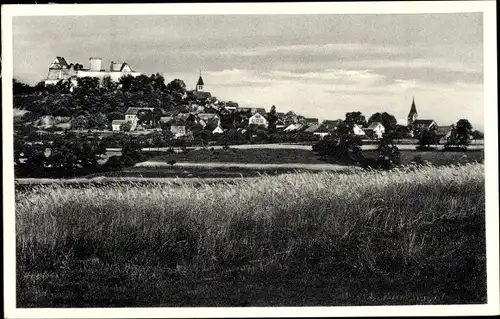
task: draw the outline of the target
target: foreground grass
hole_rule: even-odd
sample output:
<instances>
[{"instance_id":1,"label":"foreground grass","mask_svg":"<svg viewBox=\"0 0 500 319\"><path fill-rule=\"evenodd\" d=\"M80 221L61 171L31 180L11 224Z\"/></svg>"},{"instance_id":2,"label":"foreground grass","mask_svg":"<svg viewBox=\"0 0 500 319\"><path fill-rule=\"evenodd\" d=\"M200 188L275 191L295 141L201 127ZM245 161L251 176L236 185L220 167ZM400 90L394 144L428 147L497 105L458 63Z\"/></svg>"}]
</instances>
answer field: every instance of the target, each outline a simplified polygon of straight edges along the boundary
<instances>
[{"instance_id":1,"label":"foreground grass","mask_svg":"<svg viewBox=\"0 0 500 319\"><path fill-rule=\"evenodd\" d=\"M419 170L406 169L390 172L366 172L357 174L311 173L265 176L229 184L191 185L151 184L147 186L115 184L103 187L69 188L58 186L38 186L27 192L18 193L16 201L17 267L17 307L102 306L288 306L469 303L486 303L485 241L484 224L484 165L475 164L457 167L427 168Z\"/></svg>"}]
</instances>

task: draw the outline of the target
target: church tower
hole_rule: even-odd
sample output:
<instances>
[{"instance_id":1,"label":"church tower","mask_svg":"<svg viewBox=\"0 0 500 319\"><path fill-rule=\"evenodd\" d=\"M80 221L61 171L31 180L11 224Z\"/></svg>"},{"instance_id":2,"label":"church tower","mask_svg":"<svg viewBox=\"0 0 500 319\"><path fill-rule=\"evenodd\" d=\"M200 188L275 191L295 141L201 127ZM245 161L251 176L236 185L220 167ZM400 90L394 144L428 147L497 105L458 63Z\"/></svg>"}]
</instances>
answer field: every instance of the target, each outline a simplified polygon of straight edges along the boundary
<instances>
[{"instance_id":1,"label":"church tower","mask_svg":"<svg viewBox=\"0 0 500 319\"><path fill-rule=\"evenodd\" d=\"M204 84L203 80L201 76L201 69L200 71L200 75L198 81L196 85L196 91L199 92L203 92L203 88Z\"/></svg>"},{"instance_id":2,"label":"church tower","mask_svg":"<svg viewBox=\"0 0 500 319\"><path fill-rule=\"evenodd\" d=\"M408 115L407 122L409 127L416 119L417 119L418 115L416 108L414 97L413 99L410 111Z\"/></svg>"}]
</instances>

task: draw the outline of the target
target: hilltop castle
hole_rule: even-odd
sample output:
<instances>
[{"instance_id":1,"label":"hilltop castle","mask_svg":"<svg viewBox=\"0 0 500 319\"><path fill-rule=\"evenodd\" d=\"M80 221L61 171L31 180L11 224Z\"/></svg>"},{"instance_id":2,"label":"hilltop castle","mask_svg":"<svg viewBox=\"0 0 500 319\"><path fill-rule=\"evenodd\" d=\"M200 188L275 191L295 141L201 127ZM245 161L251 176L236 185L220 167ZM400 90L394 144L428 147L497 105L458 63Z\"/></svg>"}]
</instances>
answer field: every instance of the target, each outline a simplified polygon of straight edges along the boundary
<instances>
[{"instance_id":1,"label":"hilltop castle","mask_svg":"<svg viewBox=\"0 0 500 319\"><path fill-rule=\"evenodd\" d=\"M141 73L133 71L126 62L122 63L111 62L109 72L102 68L102 59L97 57L89 57L89 68L84 70L83 65L77 63L75 64L68 64L64 57L56 57L53 62L49 65L49 69L47 78L45 81L45 85L55 84L61 80L70 80L76 85L76 78L87 77L96 77L101 80L108 75L112 81L117 82L123 75L139 76Z\"/></svg>"}]
</instances>

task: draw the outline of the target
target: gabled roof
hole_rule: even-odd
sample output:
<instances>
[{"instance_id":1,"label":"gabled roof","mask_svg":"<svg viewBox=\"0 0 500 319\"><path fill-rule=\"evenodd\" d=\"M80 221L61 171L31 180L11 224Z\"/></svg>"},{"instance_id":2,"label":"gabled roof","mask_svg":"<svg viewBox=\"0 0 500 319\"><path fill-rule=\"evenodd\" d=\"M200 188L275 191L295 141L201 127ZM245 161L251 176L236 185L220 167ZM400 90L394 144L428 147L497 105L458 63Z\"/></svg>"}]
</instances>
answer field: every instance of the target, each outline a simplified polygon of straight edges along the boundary
<instances>
[{"instance_id":1,"label":"gabled roof","mask_svg":"<svg viewBox=\"0 0 500 319\"><path fill-rule=\"evenodd\" d=\"M382 126L383 127L382 123L378 122L372 122L370 125L362 129L374 130L372 129L374 129L379 126Z\"/></svg>"},{"instance_id":2,"label":"gabled roof","mask_svg":"<svg viewBox=\"0 0 500 319\"><path fill-rule=\"evenodd\" d=\"M209 92L193 91L192 92L193 96L197 98L198 99L206 99L211 97L211 93Z\"/></svg>"},{"instance_id":3,"label":"gabled roof","mask_svg":"<svg viewBox=\"0 0 500 319\"><path fill-rule=\"evenodd\" d=\"M322 126L323 125L328 128L334 128L338 126L341 122L341 120L325 120L322 122Z\"/></svg>"},{"instance_id":4,"label":"gabled roof","mask_svg":"<svg viewBox=\"0 0 500 319\"><path fill-rule=\"evenodd\" d=\"M261 113L259 114L264 115L266 112L265 108L251 108L251 112L254 113Z\"/></svg>"},{"instance_id":5,"label":"gabled roof","mask_svg":"<svg viewBox=\"0 0 500 319\"><path fill-rule=\"evenodd\" d=\"M437 124L434 120L430 119L422 119L420 120L416 120L412 123L413 125L422 126L427 126L427 127L431 125L432 123L436 123Z\"/></svg>"},{"instance_id":6,"label":"gabled roof","mask_svg":"<svg viewBox=\"0 0 500 319\"><path fill-rule=\"evenodd\" d=\"M308 122L319 122L318 118L306 118L304 119Z\"/></svg>"},{"instance_id":7,"label":"gabled roof","mask_svg":"<svg viewBox=\"0 0 500 319\"><path fill-rule=\"evenodd\" d=\"M126 115L137 115L140 108L129 107L126 111L125 114Z\"/></svg>"},{"instance_id":8,"label":"gabled roof","mask_svg":"<svg viewBox=\"0 0 500 319\"><path fill-rule=\"evenodd\" d=\"M201 119L206 120L216 118L218 118L218 115L215 113L198 113L198 117Z\"/></svg>"},{"instance_id":9,"label":"gabled roof","mask_svg":"<svg viewBox=\"0 0 500 319\"><path fill-rule=\"evenodd\" d=\"M113 120L112 123L112 125L120 125L126 122L125 120Z\"/></svg>"},{"instance_id":10,"label":"gabled roof","mask_svg":"<svg viewBox=\"0 0 500 319\"><path fill-rule=\"evenodd\" d=\"M124 68L128 66L130 70L131 70L130 66L125 62L121 65L120 71L121 73L124 69Z\"/></svg>"},{"instance_id":11,"label":"gabled roof","mask_svg":"<svg viewBox=\"0 0 500 319\"><path fill-rule=\"evenodd\" d=\"M313 125L307 128L304 132L312 133L319 129L321 125L322 124L317 124Z\"/></svg>"},{"instance_id":12,"label":"gabled roof","mask_svg":"<svg viewBox=\"0 0 500 319\"><path fill-rule=\"evenodd\" d=\"M441 135L446 134L452 130L453 126L451 125L447 126L441 126L436 129L436 133L439 135L440 133Z\"/></svg>"},{"instance_id":13,"label":"gabled roof","mask_svg":"<svg viewBox=\"0 0 500 319\"><path fill-rule=\"evenodd\" d=\"M64 57L58 57L60 56L56 57L54 61L53 61L49 67L50 68L61 69L59 68L67 67L65 68L69 67L69 65L65 59Z\"/></svg>"}]
</instances>

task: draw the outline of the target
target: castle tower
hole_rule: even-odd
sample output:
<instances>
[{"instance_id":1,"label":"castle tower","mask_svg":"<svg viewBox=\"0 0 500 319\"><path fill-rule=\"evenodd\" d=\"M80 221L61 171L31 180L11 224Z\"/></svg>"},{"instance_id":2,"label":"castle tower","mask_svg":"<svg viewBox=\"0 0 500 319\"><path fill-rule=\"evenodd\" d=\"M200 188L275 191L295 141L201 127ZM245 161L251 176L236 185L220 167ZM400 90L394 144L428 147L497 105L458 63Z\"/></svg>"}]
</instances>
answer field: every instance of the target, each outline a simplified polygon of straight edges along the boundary
<instances>
[{"instance_id":1,"label":"castle tower","mask_svg":"<svg viewBox=\"0 0 500 319\"><path fill-rule=\"evenodd\" d=\"M89 71L101 71L102 59L97 57L90 57L89 60Z\"/></svg>"},{"instance_id":2,"label":"castle tower","mask_svg":"<svg viewBox=\"0 0 500 319\"><path fill-rule=\"evenodd\" d=\"M418 117L418 114L416 108L414 97L413 98L413 99L409 114L408 115L407 122L409 127Z\"/></svg>"},{"instance_id":3,"label":"castle tower","mask_svg":"<svg viewBox=\"0 0 500 319\"><path fill-rule=\"evenodd\" d=\"M204 81L203 80L201 76L201 69L200 71L200 75L198 81L196 85L196 91L199 92L203 92Z\"/></svg>"}]
</instances>

